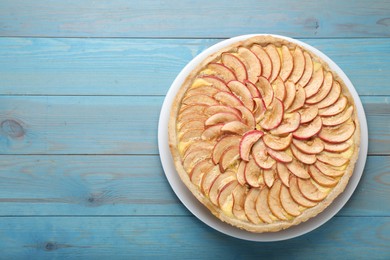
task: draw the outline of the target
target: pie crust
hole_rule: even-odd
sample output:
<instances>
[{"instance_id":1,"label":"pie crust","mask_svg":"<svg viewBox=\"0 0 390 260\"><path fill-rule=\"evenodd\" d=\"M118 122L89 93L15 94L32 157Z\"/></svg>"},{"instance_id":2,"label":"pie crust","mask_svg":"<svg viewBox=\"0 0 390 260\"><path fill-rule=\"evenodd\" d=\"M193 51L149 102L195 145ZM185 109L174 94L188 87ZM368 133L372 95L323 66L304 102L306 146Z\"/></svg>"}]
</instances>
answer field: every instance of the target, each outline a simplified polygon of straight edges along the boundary
<instances>
[{"instance_id":1,"label":"pie crust","mask_svg":"<svg viewBox=\"0 0 390 260\"><path fill-rule=\"evenodd\" d=\"M354 101L344 82L322 59L303 47L287 40L271 36L255 36L243 41L237 42L219 50L202 61L187 77L176 96L171 108L168 131L170 148L176 169L181 179L195 197L219 219L234 226L252 232L274 232L294 226L318 215L344 190L353 172L359 151L360 139L360 126Z\"/></svg>"}]
</instances>

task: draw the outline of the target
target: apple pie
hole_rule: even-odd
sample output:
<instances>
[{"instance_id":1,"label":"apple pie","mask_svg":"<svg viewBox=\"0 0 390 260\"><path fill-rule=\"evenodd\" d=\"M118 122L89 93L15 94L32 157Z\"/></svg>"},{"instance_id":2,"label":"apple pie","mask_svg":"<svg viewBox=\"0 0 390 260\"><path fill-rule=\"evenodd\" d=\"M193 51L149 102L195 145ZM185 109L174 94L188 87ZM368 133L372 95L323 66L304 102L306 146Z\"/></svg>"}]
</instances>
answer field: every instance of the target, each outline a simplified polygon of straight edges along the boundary
<instances>
[{"instance_id":1,"label":"apple pie","mask_svg":"<svg viewBox=\"0 0 390 260\"><path fill-rule=\"evenodd\" d=\"M302 223L322 212L345 188L353 172L358 155L360 140L360 128L354 100L342 79L321 58L298 44L272 36L255 36L226 47L207 57L190 73L182 85L171 107L169 126L169 144L176 168L180 178L197 199L222 221L251 232L275 232Z\"/></svg>"}]
</instances>

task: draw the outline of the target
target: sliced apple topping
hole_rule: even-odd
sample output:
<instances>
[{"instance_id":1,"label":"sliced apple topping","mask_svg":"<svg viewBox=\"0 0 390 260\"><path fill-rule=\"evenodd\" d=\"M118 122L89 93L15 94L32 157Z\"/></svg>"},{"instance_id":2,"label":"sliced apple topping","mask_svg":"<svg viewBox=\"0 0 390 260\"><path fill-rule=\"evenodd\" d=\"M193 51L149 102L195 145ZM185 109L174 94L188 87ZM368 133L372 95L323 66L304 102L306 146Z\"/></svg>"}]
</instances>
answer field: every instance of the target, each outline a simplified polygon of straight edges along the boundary
<instances>
[{"instance_id":1,"label":"sliced apple topping","mask_svg":"<svg viewBox=\"0 0 390 260\"><path fill-rule=\"evenodd\" d=\"M228 82L228 86L232 93L236 95L243 103L248 109L252 111L254 106L254 103L252 99L252 96L248 88L244 84L239 81L234 81L236 80Z\"/></svg>"},{"instance_id":2,"label":"sliced apple topping","mask_svg":"<svg viewBox=\"0 0 390 260\"><path fill-rule=\"evenodd\" d=\"M334 187L338 182L338 180L330 177L326 175L319 171L316 167L311 165L310 167L309 165L309 173L314 181L320 185L326 187Z\"/></svg>"},{"instance_id":3,"label":"sliced apple topping","mask_svg":"<svg viewBox=\"0 0 390 260\"><path fill-rule=\"evenodd\" d=\"M319 138L315 138L315 139L306 141L302 140L293 139L292 143L293 141L294 146L304 153L307 154L317 154L323 151L324 149L324 143Z\"/></svg>"},{"instance_id":4,"label":"sliced apple topping","mask_svg":"<svg viewBox=\"0 0 390 260\"><path fill-rule=\"evenodd\" d=\"M230 135L225 137L224 137L218 141L214 147L212 154L212 159L214 163L215 164L217 164L219 162L222 155L227 148L234 146L239 145L239 144L241 137L237 135Z\"/></svg>"},{"instance_id":5,"label":"sliced apple topping","mask_svg":"<svg viewBox=\"0 0 390 260\"><path fill-rule=\"evenodd\" d=\"M310 80L312 76L313 70L314 67L313 62L310 56L307 52L304 52L305 63L305 67L304 72L301 78L299 79L298 84L302 86L303 87L305 87Z\"/></svg>"},{"instance_id":6,"label":"sliced apple topping","mask_svg":"<svg viewBox=\"0 0 390 260\"><path fill-rule=\"evenodd\" d=\"M336 152L343 152L349 149L352 143L353 143L351 139L347 141L342 143L334 144L324 142L324 150L326 151L338 153Z\"/></svg>"},{"instance_id":7,"label":"sliced apple topping","mask_svg":"<svg viewBox=\"0 0 390 260\"><path fill-rule=\"evenodd\" d=\"M290 80L291 80L295 83L297 83L303 75L305 67L305 57L302 51L299 47L296 47L293 54L293 70L290 76Z\"/></svg>"},{"instance_id":8,"label":"sliced apple topping","mask_svg":"<svg viewBox=\"0 0 390 260\"><path fill-rule=\"evenodd\" d=\"M289 187L290 194L294 201L300 205L304 207L309 208L316 206L317 204L316 202L309 200L302 194L298 186L298 178L294 177L296 176L291 176L290 179L290 189Z\"/></svg>"},{"instance_id":9,"label":"sliced apple topping","mask_svg":"<svg viewBox=\"0 0 390 260\"><path fill-rule=\"evenodd\" d=\"M291 162L293 158L287 153L283 151L275 151L271 149L268 148L267 151L268 154L275 160L279 162L283 162L286 163Z\"/></svg>"},{"instance_id":10,"label":"sliced apple topping","mask_svg":"<svg viewBox=\"0 0 390 260\"><path fill-rule=\"evenodd\" d=\"M342 112L334 116L327 117L323 117L322 119L324 127L325 126L333 126L341 124L345 122L349 119L351 118L352 114L354 109L353 106L350 106Z\"/></svg>"},{"instance_id":11,"label":"sliced apple topping","mask_svg":"<svg viewBox=\"0 0 390 260\"><path fill-rule=\"evenodd\" d=\"M291 133L284 137L281 137L275 136L268 134L264 135L263 140L266 146L274 150L279 151L284 150L290 146L292 139L292 135Z\"/></svg>"},{"instance_id":12,"label":"sliced apple topping","mask_svg":"<svg viewBox=\"0 0 390 260\"><path fill-rule=\"evenodd\" d=\"M250 50L244 47L239 47L238 50L238 55L242 58L243 62L245 65L248 76L248 80L253 83L256 83L258 78L261 74L262 70L261 64L259 58Z\"/></svg>"},{"instance_id":13,"label":"sliced apple topping","mask_svg":"<svg viewBox=\"0 0 390 260\"><path fill-rule=\"evenodd\" d=\"M340 96L340 98L334 104L330 106L319 110L319 115L324 116L332 116L336 115L340 113L346 108L348 101L346 97L344 96Z\"/></svg>"},{"instance_id":14,"label":"sliced apple topping","mask_svg":"<svg viewBox=\"0 0 390 260\"><path fill-rule=\"evenodd\" d=\"M204 114L202 113L206 110L205 109L209 107L208 105L191 105L189 106L182 106L182 108L180 110L178 117L178 121L180 121L182 117L192 115L190 116L196 115Z\"/></svg>"},{"instance_id":15,"label":"sliced apple topping","mask_svg":"<svg viewBox=\"0 0 390 260\"><path fill-rule=\"evenodd\" d=\"M335 169L331 166L326 164L319 161L318 160L315 164L315 167L321 172L325 175L331 177L339 177L343 175L344 173L344 171Z\"/></svg>"},{"instance_id":16,"label":"sliced apple topping","mask_svg":"<svg viewBox=\"0 0 390 260\"><path fill-rule=\"evenodd\" d=\"M225 82L226 83L232 80L234 80L236 79L236 75L235 74L232 70L220 63L210 63L207 65L207 69L204 71L203 72L203 76L207 75L208 76L214 76L219 78Z\"/></svg>"},{"instance_id":17,"label":"sliced apple topping","mask_svg":"<svg viewBox=\"0 0 390 260\"><path fill-rule=\"evenodd\" d=\"M301 139L308 139L314 136L321 131L322 126L322 122L321 117L318 116L311 122L307 124L301 125L293 134L294 138Z\"/></svg>"},{"instance_id":18,"label":"sliced apple topping","mask_svg":"<svg viewBox=\"0 0 390 260\"><path fill-rule=\"evenodd\" d=\"M251 152L252 147L264 134L262 131L254 130L247 132L242 138L239 145L239 148L241 159L245 161L249 161L249 156Z\"/></svg>"},{"instance_id":19,"label":"sliced apple topping","mask_svg":"<svg viewBox=\"0 0 390 260\"><path fill-rule=\"evenodd\" d=\"M306 85L304 89L305 89L306 97L307 99L313 96L318 93L323 83L324 79L324 72L322 66L318 68L318 70L314 72L312 77L308 84Z\"/></svg>"},{"instance_id":20,"label":"sliced apple topping","mask_svg":"<svg viewBox=\"0 0 390 260\"><path fill-rule=\"evenodd\" d=\"M262 76L268 79L270 78L272 71L272 63L270 58L266 51L259 45L255 44L251 47L251 51L256 54L260 61L262 66Z\"/></svg>"},{"instance_id":21,"label":"sliced apple topping","mask_svg":"<svg viewBox=\"0 0 390 260\"><path fill-rule=\"evenodd\" d=\"M286 89L285 85L283 81L279 76L273 83L272 85L274 92L274 97L278 98L279 100L284 101L284 100L286 96Z\"/></svg>"},{"instance_id":22,"label":"sliced apple topping","mask_svg":"<svg viewBox=\"0 0 390 260\"><path fill-rule=\"evenodd\" d=\"M236 146L232 146L226 149L221 156L219 163L220 170L222 173L224 172L239 159L239 147L237 144Z\"/></svg>"},{"instance_id":23,"label":"sliced apple topping","mask_svg":"<svg viewBox=\"0 0 390 260\"><path fill-rule=\"evenodd\" d=\"M192 170L189 175L190 177L191 182L198 187L200 187L202 179L205 173L206 173L214 166L211 160L203 160L194 165L194 166Z\"/></svg>"},{"instance_id":24,"label":"sliced apple topping","mask_svg":"<svg viewBox=\"0 0 390 260\"><path fill-rule=\"evenodd\" d=\"M313 154L307 154L302 152L297 148L293 145L291 145L291 150L296 159L305 164L313 164L315 163L317 159L315 155Z\"/></svg>"},{"instance_id":25,"label":"sliced apple topping","mask_svg":"<svg viewBox=\"0 0 390 260\"><path fill-rule=\"evenodd\" d=\"M273 221L271 217L272 215L272 213L269 207L268 202L269 189L265 186L263 186L260 190L259 195L256 202L256 211L258 215L262 221L268 223L272 223Z\"/></svg>"},{"instance_id":26,"label":"sliced apple topping","mask_svg":"<svg viewBox=\"0 0 390 260\"><path fill-rule=\"evenodd\" d=\"M202 76L201 79L205 80L207 82L215 88L220 90L223 91L229 91L228 87L227 87L225 82L219 78L214 76Z\"/></svg>"},{"instance_id":27,"label":"sliced apple topping","mask_svg":"<svg viewBox=\"0 0 390 260\"><path fill-rule=\"evenodd\" d=\"M204 129L204 123L203 121L193 120L186 123L181 124L178 128L179 130L183 132L188 131L192 129Z\"/></svg>"},{"instance_id":28,"label":"sliced apple topping","mask_svg":"<svg viewBox=\"0 0 390 260\"><path fill-rule=\"evenodd\" d=\"M290 114L285 114L284 118L282 122L277 128L270 131L271 134L276 135L282 135L296 131L299 128L300 124L300 114L298 113L294 113Z\"/></svg>"},{"instance_id":29,"label":"sliced apple topping","mask_svg":"<svg viewBox=\"0 0 390 260\"><path fill-rule=\"evenodd\" d=\"M284 113L284 109L283 104L279 99L275 98L265 113L264 117L260 124L263 129L270 130L275 128L279 126L282 121Z\"/></svg>"},{"instance_id":30,"label":"sliced apple topping","mask_svg":"<svg viewBox=\"0 0 390 260\"><path fill-rule=\"evenodd\" d=\"M329 143L340 143L345 141L349 139L353 134L355 130L355 125L353 121L348 121L344 123L337 126L323 127L319 133L319 137L323 140Z\"/></svg>"},{"instance_id":31,"label":"sliced apple topping","mask_svg":"<svg viewBox=\"0 0 390 260\"><path fill-rule=\"evenodd\" d=\"M258 98L260 97L260 93L256 86L256 85L249 81L245 81L245 84L248 89L250 92L253 98ZM256 81L257 83L257 78Z\"/></svg>"},{"instance_id":32,"label":"sliced apple topping","mask_svg":"<svg viewBox=\"0 0 390 260\"><path fill-rule=\"evenodd\" d=\"M282 58L283 56L282 63L280 74L280 78L284 81L286 81L292 73L294 64L293 60L293 56L292 56L290 51L288 47L284 45L281 47Z\"/></svg>"},{"instance_id":33,"label":"sliced apple topping","mask_svg":"<svg viewBox=\"0 0 390 260\"><path fill-rule=\"evenodd\" d=\"M326 164L327 164L339 167L345 164L350 160L342 157L338 154L334 154L327 152L323 151L323 152L317 155L317 159L322 162Z\"/></svg>"},{"instance_id":34,"label":"sliced apple topping","mask_svg":"<svg viewBox=\"0 0 390 260\"><path fill-rule=\"evenodd\" d=\"M230 133L235 134L242 135L251 129L245 124L240 121L233 121L225 124L221 129L222 132L226 133Z\"/></svg>"},{"instance_id":35,"label":"sliced apple topping","mask_svg":"<svg viewBox=\"0 0 390 260\"><path fill-rule=\"evenodd\" d=\"M254 108L254 112L253 113L256 123L259 123L264 117L264 115L266 111L266 107L264 102L263 99L259 98L254 98L253 100L255 104Z\"/></svg>"},{"instance_id":36,"label":"sliced apple topping","mask_svg":"<svg viewBox=\"0 0 390 260\"><path fill-rule=\"evenodd\" d=\"M201 87L193 88L189 89L187 92L187 96L189 96L201 94L207 95L211 97L217 93L218 91L219 90L211 86L199 86Z\"/></svg>"},{"instance_id":37,"label":"sliced apple topping","mask_svg":"<svg viewBox=\"0 0 390 260\"><path fill-rule=\"evenodd\" d=\"M243 221L248 221L248 220L245 213L244 206L245 201L246 197L247 190L245 186L237 185L233 191L232 193L233 197L233 212L234 216Z\"/></svg>"},{"instance_id":38,"label":"sliced apple topping","mask_svg":"<svg viewBox=\"0 0 390 260\"><path fill-rule=\"evenodd\" d=\"M191 141L198 140L200 139L203 132L203 130L201 129L196 129L194 130L190 130L183 133L182 134L179 138L180 141L183 142L187 142Z\"/></svg>"},{"instance_id":39,"label":"sliced apple topping","mask_svg":"<svg viewBox=\"0 0 390 260\"><path fill-rule=\"evenodd\" d=\"M191 171L195 164L204 159L207 159L211 157L211 155L210 150L206 149L197 149L199 150L195 150L187 154L183 159L183 165L184 169L188 172L190 172Z\"/></svg>"},{"instance_id":40,"label":"sliced apple topping","mask_svg":"<svg viewBox=\"0 0 390 260\"><path fill-rule=\"evenodd\" d=\"M245 168L245 177L246 183L253 187L260 187L264 182L262 169L257 165L253 158L251 158L247 164Z\"/></svg>"},{"instance_id":41,"label":"sliced apple topping","mask_svg":"<svg viewBox=\"0 0 390 260\"><path fill-rule=\"evenodd\" d=\"M236 175L237 175L237 180L241 185L245 185L246 184L245 173L245 169L247 164L248 163L244 161L242 160L241 160L238 167Z\"/></svg>"},{"instance_id":42,"label":"sliced apple topping","mask_svg":"<svg viewBox=\"0 0 390 260\"><path fill-rule=\"evenodd\" d=\"M214 125L207 128L201 133L201 139L206 141L207 140L212 140L218 138L222 133L222 126L223 128L224 124L216 124L218 125ZM235 120L234 122L236 122Z\"/></svg>"},{"instance_id":43,"label":"sliced apple topping","mask_svg":"<svg viewBox=\"0 0 390 260\"><path fill-rule=\"evenodd\" d=\"M256 124L255 119L253 114L247 107L243 106L236 106L236 110L237 109L241 112L243 124L244 122L250 129L254 129Z\"/></svg>"},{"instance_id":44,"label":"sliced apple topping","mask_svg":"<svg viewBox=\"0 0 390 260\"><path fill-rule=\"evenodd\" d=\"M228 112L220 112L222 113L217 113L209 117L205 122L205 126L210 126L218 124L225 124L229 122L236 121L240 121L240 118L235 114Z\"/></svg>"},{"instance_id":45,"label":"sliced apple topping","mask_svg":"<svg viewBox=\"0 0 390 260\"><path fill-rule=\"evenodd\" d=\"M184 158L190 153L197 150L202 149L212 151L212 148L213 150L215 144L211 143L213 142L208 142L199 140L199 141L191 143L182 150L183 159Z\"/></svg>"},{"instance_id":46,"label":"sliced apple topping","mask_svg":"<svg viewBox=\"0 0 390 260\"><path fill-rule=\"evenodd\" d=\"M303 107L305 103L306 97L305 90L299 85L297 85L296 90L295 97L293 102L287 110L287 112L293 112Z\"/></svg>"},{"instance_id":47,"label":"sliced apple topping","mask_svg":"<svg viewBox=\"0 0 390 260\"><path fill-rule=\"evenodd\" d=\"M219 195L226 185L235 180L235 176L234 172L226 172L225 174L221 174L215 179L210 188L209 197L210 200L213 204L218 205L218 199Z\"/></svg>"},{"instance_id":48,"label":"sliced apple topping","mask_svg":"<svg viewBox=\"0 0 390 260\"><path fill-rule=\"evenodd\" d=\"M283 185L281 187L280 194L280 198L281 204L285 211L290 215L295 216L295 217L300 215L301 213L300 209L299 211L299 206L292 198L288 188Z\"/></svg>"},{"instance_id":49,"label":"sliced apple topping","mask_svg":"<svg viewBox=\"0 0 390 260\"><path fill-rule=\"evenodd\" d=\"M287 167L289 171L299 178L305 179L309 179L310 177L310 176L307 171L301 163L296 160L294 160L291 162L286 164Z\"/></svg>"},{"instance_id":50,"label":"sliced apple topping","mask_svg":"<svg viewBox=\"0 0 390 260\"><path fill-rule=\"evenodd\" d=\"M278 161L277 166L277 170L279 178L286 187L289 187L290 172L289 171L285 165L286 164L280 163Z\"/></svg>"},{"instance_id":51,"label":"sliced apple topping","mask_svg":"<svg viewBox=\"0 0 390 260\"><path fill-rule=\"evenodd\" d=\"M208 196L209 194L210 189L213 183L218 176L222 174L221 173L219 170L219 169L218 165L216 165L213 167L206 173L204 175L201 182L201 190L205 196Z\"/></svg>"},{"instance_id":52,"label":"sliced apple topping","mask_svg":"<svg viewBox=\"0 0 390 260\"><path fill-rule=\"evenodd\" d=\"M237 79L238 80L242 82L247 79L247 72L245 66L241 60L237 57L231 53L222 53L221 58L222 63L227 67L233 71Z\"/></svg>"},{"instance_id":53,"label":"sliced apple topping","mask_svg":"<svg viewBox=\"0 0 390 260\"><path fill-rule=\"evenodd\" d=\"M297 181L298 183L298 187L304 197L312 201L318 202L324 200L328 193L322 192L309 180L299 179L299 177Z\"/></svg>"},{"instance_id":54,"label":"sliced apple topping","mask_svg":"<svg viewBox=\"0 0 390 260\"><path fill-rule=\"evenodd\" d=\"M236 97L236 96L229 92L227 92L221 91L214 95L214 99L224 106L228 106L232 107L241 106L243 105L242 101Z\"/></svg>"},{"instance_id":55,"label":"sliced apple topping","mask_svg":"<svg viewBox=\"0 0 390 260\"><path fill-rule=\"evenodd\" d=\"M281 60L278 52L276 47L272 44L268 44L265 48L265 50L270 58L271 59L272 67L272 72L270 77L269 80L271 83L276 79L280 72L281 66Z\"/></svg>"},{"instance_id":56,"label":"sliced apple topping","mask_svg":"<svg viewBox=\"0 0 390 260\"><path fill-rule=\"evenodd\" d=\"M291 81L287 81L285 84L286 94L285 98L283 102L284 102L284 106L286 110L288 110L294 101L296 93L295 84Z\"/></svg>"},{"instance_id":57,"label":"sliced apple topping","mask_svg":"<svg viewBox=\"0 0 390 260\"><path fill-rule=\"evenodd\" d=\"M272 87L270 83L266 78L261 76L262 77L259 77L257 84L256 82L256 87L257 87L259 91L261 96L263 99L266 106L267 107L271 104L274 98L274 92Z\"/></svg>"},{"instance_id":58,"label":"sliced apple topping","mask_svg":"<svg viewBox=\"0 0 390 260\"><path fill-rule=\"evenodd\" d=\"M198 95L193 95L185 97L183 100L183 104L188 105L199 105L197 104L203 105L201 104L210 106L213 105L217 105L218 103L215 99L207 95L203 94L196 94Z\"/></svg>"},{"instance_id":59,"label":"sliced apple topping","mask_svg":"<svg viewBox=\"0 0 390 260\"><path fill-rule=\"evenodd\" d=\"M218 196L218 205L223 211L228 212L226 213L230 215L232 214L233 206L233 195L232 193L238 184L239 185L237 181L231 181L231 182L224 186Z\"/></svg>"},{"instance_id":60,"label":"sliced apple topping","mask_svg":"<svg viewBox=\"0 0 390 260\"><path fill-rule=\"evenodd\" d=\"M269 188L272 187L273 184L275 179L275 172L274 168L270 168L272 169L264 169L263 172L264 182Z\"/></svg>"},{"instance_id":61,"label":"sliced apple topping","mask_svg":"<svg viewBox=\"0 0 390 260\"><path fill-rule=\"evenodd\" d=\"M253 224L258 224L262 223L262 222L257 213L256 208L256 202L259 195L259 190L257 189L250 189L247 195L245 200L244 207L245 213L250 222L255 223Z\"/></svg>"},{"instance_id":62,"label":"sliced apple topping","mask_svg":"<svg viewBox=\"0 0 390 260\"><path fill-rule=\"evenodd\" d=\"M300 113L301 117L301 124L307 123L313 120L318 114L318 108L315 106L307 106L309 107L304 107L297 112Z\"/></svg>"},{"instance_id":63,"label":"sliced apple topping","mask_svg":"<svg viewBox=\"0 0 390 260\"><path fill-rule=\"evenodd\" d=\"M323 100L318 103L317 102L317 107L320 109L331 106L332 105L339 99L341 93L341 89L340 85L337 81L333 81L332 88L332 89L329 93Z\"/></svg>"},{"instance_id":64,"label":"sliced apple topping","mask_svg":"<svg viewBox=\"0 0 390 260\"><path fill-rule=\"evenodd\" d=\"M331 72L327 72L325 76L324 81L321 87L317 93L311 97L306 100L306 103L309 104L315 104L321 101L328 95L332 88L333 82L333 76Z\"/></svg>"},{"instance_id":65,"label":"sliced apple topping","mask_svg":"<svg viewBox=\"0 0 390 260\"><path fill-rule=\"evenodd\" d=\"M287 214L283 208L280 199L280 192L282 184L280 180L278 179L276 180L275 180L274 184L270 189L268 196L268 201L269 207L272 213L278 218L282 220L287 220Z\"/></svg>"},{"instance_id":66,"label":"sliced apple topping","mask_svg":"<svg viewBox=\"0 0 390 260\"><path fill-rule=\"evenodd\" d=\"M275 160L268 155L267 152L266 147L264 143L260 138L253 146L252 149L252 155L254 159L258 166L259 166L263 169L270 169L275 164Z\"/></svg>"},{"instance_id":67,"label":"sliced apple topping","mask_svg":"<svg viewBox=\"0 0 390 260\"><path fill-rule=\"evenodd\" d=\"M234 108L228 106L220 105L216 105L214 106L210 106L204 109L204 114L208 116L211 116L215 114L220 113L226 112L234 114L238 117L241 118L241 112L238 110Z\"/></svg>"}]
</instances>

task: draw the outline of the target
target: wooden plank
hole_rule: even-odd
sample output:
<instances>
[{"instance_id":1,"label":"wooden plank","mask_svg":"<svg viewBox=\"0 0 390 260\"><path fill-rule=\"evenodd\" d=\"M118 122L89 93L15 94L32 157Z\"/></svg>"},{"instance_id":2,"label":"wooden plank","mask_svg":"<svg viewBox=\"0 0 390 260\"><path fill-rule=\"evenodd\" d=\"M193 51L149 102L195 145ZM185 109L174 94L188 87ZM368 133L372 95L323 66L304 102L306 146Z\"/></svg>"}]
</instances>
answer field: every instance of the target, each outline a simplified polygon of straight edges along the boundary
<instances>
[{"instance_id":1,"label":"wooden plank","mask_svg":"<svg viewBox=\"0 0 390 260\"><path fill-rule=\"evenodd\" d=\"M0 94L19 95L165 95L177 74L192 58L208 47L220 41L216 39L69 39L25 38L0 38ZM336 62L350 78L360 95L390 95L390 90L387 86L390 81L390 39L302 39L306 42L321 50Z\"/></svg>"},{"instance_id":2,"label":"wooden plank","mask_svg":"<svg viewBox=\"0 0 390 260\"><path fill-rule=\"evenodd\" d=\"M62 96L0 96L0 154L158 154L157 139L157 125L162 102L164 97L142 96L137 97L131 96L90 96L86 97ZM369 130L369 154L390 154L390 140L388 134L390 127L390 113L388 96L377 97L363 96L362 100L366 108Z\"/></svg>"},{"instance_id":3,"label":"wooden plank","mask_svg":"<svg viewBox=\"0 0 390 260\"><path fill-rule=\"evenodd\" d=\"M153 215L164 216L192 215L181 203L177 198L168 183L162 170L158 156L43 156L0 156L0 216L10 216L14 215L25 216L39 215L43 216L62 215L89 215L104 216L108 215L117 216ZM338 215L343 216L389 216L390 208L388 201L388 195L390 191L390 175L388 170L390 166L390 156L369 156L364 174L358 187L351 199Z\"/></svg>"},{"instance_id":4,"label":"wooden plank","mask_svg":"<svg viewBox=\"0 0 390 260\"><path fill-rule=\"evenodd\" d=\"M39 218L10 217L0 219L0 230L3 235L0 238L0 248L2 252L2 257L11 259L18 258L52 259L57 258L110 258L114 257L122 259L167 256L171 259L184 259L191 258L196 254L196 259L206 259L212 256L221 259L275 258L302 259L317 259L323 257L335 259L359 259L369 253L371 259L388 259L390 255L390 250L388 238L390 233L390 217L339 217L333 219L315 231L297 238L275 243L258 243L236 239L222 234L208 227L193 217L178 217L174 218L156 217L80 217L61 217Z\"/></svg>"},{"instance_id":5,"label":"wooden plank","mask_svg":"<svg viewBox=\"0 0 390 260\"><path fill-rule=\"evenodd\" d=\"M143 1L135 3L123 0L109 1L86 1L68 0L54 3L48 0L39 0L30 3L22 0L7 0L1 2L0 15L0 35L5 36L84 37L226 37L242 34L264 32L270 32L298 37L371 37L390 36L389 23L390 4L387 0L366 1L338 1L334 0L325 2L300 1L299 5L286 0L272 1L259 1L249 0L237 2L215 1L199 1L195 3L186 1Z\"/></svg>"}]
</instances>

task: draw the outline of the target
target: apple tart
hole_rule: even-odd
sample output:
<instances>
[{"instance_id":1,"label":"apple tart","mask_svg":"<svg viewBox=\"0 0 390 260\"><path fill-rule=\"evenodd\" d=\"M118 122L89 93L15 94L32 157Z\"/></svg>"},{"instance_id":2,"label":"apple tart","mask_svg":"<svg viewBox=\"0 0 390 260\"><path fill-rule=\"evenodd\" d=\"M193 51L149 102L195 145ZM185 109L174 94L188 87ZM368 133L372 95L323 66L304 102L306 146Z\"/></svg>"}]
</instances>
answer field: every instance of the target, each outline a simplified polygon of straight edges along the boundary
<instances>
[{"instance_id":1,"label":"apple tart","mask_svg":"<svg viewBox=\"0 0 390 260\"><path fill-rule=\"evenodd\" d=\"M219 219L239 228L252 232L275 232L299 224L321 213L344 190L353 171L359 150L360 138L360 128L354 101L345 84L326 62L307 49L289 41L271 36L255 36L222 49L206 58L191 72L182 85L172 104L169 125L169 142L175 165L180 178L197 199L202 203Z\"/></svg>"}]
</instances>

